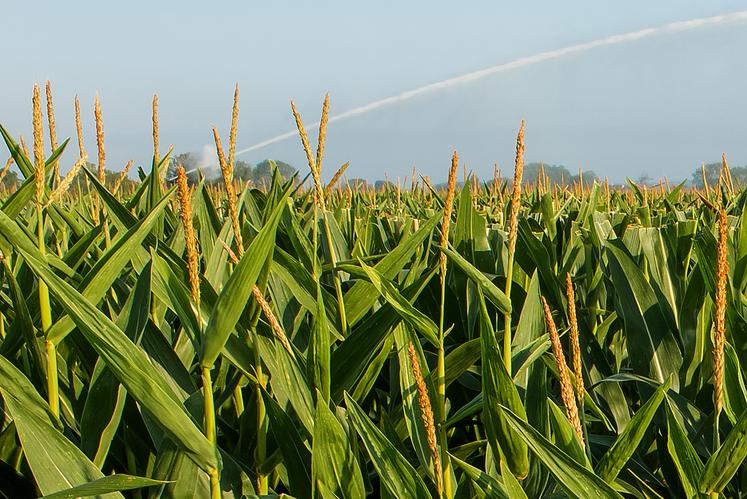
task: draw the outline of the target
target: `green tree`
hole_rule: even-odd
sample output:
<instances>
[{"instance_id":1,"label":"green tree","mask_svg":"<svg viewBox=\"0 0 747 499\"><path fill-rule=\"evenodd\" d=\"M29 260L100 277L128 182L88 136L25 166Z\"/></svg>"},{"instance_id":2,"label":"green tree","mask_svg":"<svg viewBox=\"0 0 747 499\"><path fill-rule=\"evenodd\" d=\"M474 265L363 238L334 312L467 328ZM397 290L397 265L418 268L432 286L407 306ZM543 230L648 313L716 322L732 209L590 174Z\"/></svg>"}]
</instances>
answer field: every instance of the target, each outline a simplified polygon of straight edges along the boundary
<instances>
[{"instance_id":1,"label":"green tree","mask_svg":"<svg viewBox=\"0 0 747 499\"><path fill-rule=\"evenodd\" d=\"M5 176L2 181L3 186L7 189L15 189L18 185L19 181L17 172L13 171L14 170L9 170Z\"/></svg>"},{"instance_id":2,"label":"green tree","mask_svg":"<svg viewBox=\"0 0 747 499\"><path fill-rule=\"evenodd\" d=\"M548 178L551 184L563 184L568 185L579 181L579 174L572 174L566 166L540 163L536 162L532 162L525 165L523 173L523 178L525 183L533 183L537 181L539 173L544 169L544 173ZM587 170L582 172L583 178L584 185L590 185L600 177L592 170Z\"/></svg>"},{"instance_id":3,"label":"green tree","mask_svg":"<svg viewBox=\"0 0 747 499\"><path fill-rule=\"evenodd\" d=\"M254 169L253 180L255 184L260 184L263 178L269 182L272 176L274 169L277 168L280 174L284 179L288 179L294 175L297 171L294 167L282 161L270 159L266 159L258 163Z\"/></svg>"},{"instance_id":4,"label":"green tree","mask_svg":"<svg viewBox=\"0 0 747 499\"><path fill-rule=\"evenodd\" d=\"M365 179L353 177L355 178L349 178L348 183L353 190L357 187L364 189L368 188L368 183Z\"/></svg>"},{"instance_id":5,"label":"green tree","mask_svg":"<svg viewBox=\"0 0 747 499\"><path fill-rule=\"evenodd\" d=\"M199 172L197 171L199 166L199 160L196 155L190 152L185 152L172 156L171 160L167 168L166 180L169 185L175 182L177 166L182 166L187 173L188 183L193 184L199 182Z\"/></svg>"},{"instance_id":6,"label":"green tree","mask_svg":"<svg viewBox=\"0 0 747 499\"><path fill-rule=\"evenodd\" d=\"M654 181L653 177L651 177L648 173L644 172L643 171L634 182L638 185L642 185L651 186Z\"/></svg>"},{"instance_id":7,"label":"green tree","mask_svg":"<svg viewBox=\"0 0 747 499\"><path fill-rule=\"evenodd\" d=\"M706 164L702 169L699 167L694 170L691 177L691 182L694 187L701 189L704 187L703 180L703 169L705 172L705 177L709 187L715 187L718 183L722 168L722 163L719 161ZM740 185L747 184L747 166L736 166L730 168L732 179L735 184Z\"/></svg>"},{"instance_id":8,"label":"green tree","mask_svg":"<svg viewBox=\"0 0 747 499\"><path fill-rule=\"evenodd\" d=\"M239 160L234 161L234 177L239 180L244 181L253 180L254 176L254 171L255 169L252 164L245 161Z\"/></svg>"}]
</instances>

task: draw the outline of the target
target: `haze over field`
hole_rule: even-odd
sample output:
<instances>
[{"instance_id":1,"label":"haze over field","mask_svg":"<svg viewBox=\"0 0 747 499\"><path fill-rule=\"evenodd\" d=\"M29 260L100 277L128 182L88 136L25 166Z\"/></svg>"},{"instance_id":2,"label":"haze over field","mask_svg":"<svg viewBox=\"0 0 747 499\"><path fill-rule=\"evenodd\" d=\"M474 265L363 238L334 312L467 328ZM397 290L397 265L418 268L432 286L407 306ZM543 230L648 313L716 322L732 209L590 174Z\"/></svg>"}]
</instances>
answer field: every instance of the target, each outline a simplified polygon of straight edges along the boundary
<instances>
[{"instance_id":1,"label":"haze over field","mask_svg":"<svg viewBox=\"0 0 747 499\"><path fill-rule=\"evenodd\" d=\"M79 1L74 8L45 1L33 8L19 5L4 8L10 20L5 35L19 46L6 54L16 71L0 80L3 102L0 119L12 132L30 136L28 106L32 81L53 80L60 136L72 136L72 97L78 91L85 116L91 116L93 96L99 91L103 105L109 168L120 169L128 159L147 164L150 152L150 96L159 93L162 143L173 143L176 151L200 151L211 142L210 127L216 125L227 134L233 82L241 87L239 150L294 129L287 99L294 98L306 122L315 123L324 93L330 91L333 115L428 84L544 52L669 23L728 14L744 8L742 2L617 2L613 4L533 2L526 6L496 6L486 1L458 7L442 2L405 5L378 3L366 9L328 1L314 7L281 2L265 5L225 2L225 8L207 11L194 1L168 7L137 1L120 8ZM527 119L527 159L593 170L616 181L645 174L685 179L701 161L716 161L724 150L734 165L747 162L743 120L747 107L742 91L747 71L739 58L747 44L747 22L729 22L581 51L417 96L330 124L326 173L350 160L349 176L376 179L386 170L391 178L408 175L414 163L420 172L442 180L453 148L479 176L491 177L494 162L510 170L515 133L521 117ZM296 138L247 152L239 158L254 163L271 156L305 170L304 154ZM86 126L88 146L94 146L91 123ZM40 27L30 37L26 19Z\"/></svg>"}]
</instances>

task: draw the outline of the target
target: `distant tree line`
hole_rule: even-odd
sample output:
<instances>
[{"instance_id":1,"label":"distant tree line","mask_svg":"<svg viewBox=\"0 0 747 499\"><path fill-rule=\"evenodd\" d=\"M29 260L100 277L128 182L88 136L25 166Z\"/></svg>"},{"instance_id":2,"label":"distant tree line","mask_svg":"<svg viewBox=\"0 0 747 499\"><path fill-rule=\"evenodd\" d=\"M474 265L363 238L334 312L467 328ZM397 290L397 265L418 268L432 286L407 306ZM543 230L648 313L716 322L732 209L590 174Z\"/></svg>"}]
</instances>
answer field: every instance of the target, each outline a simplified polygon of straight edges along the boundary
<instances>
[{"instance_id":1,"label":"distant tree line","mask_svg":"<svg viewBox=\"0 0 747 499\"><path fill-rule=\"evenodd\" d=\"M2 180L2 184L4 188L9 189L15 189L19 182L18 173L12 170L8 170L5 176Z\"/></svg>"},{"instance_id":2,"label":"distant tree line","mask_svg":"<svg viewBox=\"0 0 747 499\"><path fill-rule=\"evenodd\" d=\"M75 193L84 192L86 188L86 173L81 169L77 174L67 192ZM17 172L10 169L2 180L2 185L7 189L16 189L22 182ZM111 189L119 180L122 171L116 171L105 169L105 173L106 185ZM126 176L122 181L121 188L127 190L138 182ZM97 165L86 161L85 167L96 175L98 170Z\"/></svg>"},{"instance_id":3,"label":"distant tree line","mask_svg":"<svg viewBox=\"0 0 747 499\"><path fill-rule=\"evenodd\" d=\"M557 165L534 162L524 165L523 178L523 183L536 183L539 173L544 169L544 174L548 179L551 184L559 184L571 185L580 181L582 176L584 185L590 185L599 179L598 175L592 170L581 171L581 176L577 173L571 173L567 167L563 165Z\"/></svg>"},{"instance_id":4,"label":"distant tree line","mask_svg":"<svg viewBox=\"0 0 747 499\"><path fill-rule=\"evenodd\" d=\"M244 182L249 181L257 185L261 184L264 180L269 182L276 167L281 176L286 179L292 177L297 171L293 166L280 160L266 159L254 165L246 161L238 160L234 161L234 179ZM218 165L201 164L200 158L188 151L174 156L169 165L166 176L170 183L176 176L176 169L180 165L186 170L189 183L198 183L200 171L205 178L206 183L222 182L222 175Z\"/></svg>"},{"instance_id":5,"label":"distant tree line","mask_svg":"<svg viewBox=\"0 0 747 499\"><path fill-rule=\"evenodd\" d=\"M267 159L254 165L242 160L235 160L234 171L234 178L243 182L248 181L260 185L264 180L269 182L275 166L283 178L288 179L298 172L288 163L279 160ZM200 170L208 183L222 182L222 176L217 165L201 165L198 156L193 153L187 152L173 156L165 177L170 184L176 176L176 169L179 164L186 169L189 183L198 183ZM523 183L535 183L542 168L551 184L561 184L570 185L579 181L579 173L571 173L567 166L532 162L525 165L523 175ZM703 170L708 185L712 187L718 184L723 163L716 161L694 169L690 178L690 186L703 189ZM747 185L747 166L731 166L730 170L734 184ZM2 180L3 187L11 190L17 188L21 182L18 172L10 169ZM351 178L348 183L352 186L366 187L371 185L380 190L387 182L383 180L370 181L360 178ZM71 187L71 192L85 190L85 174L81 169ZM601 178L592 170L582 171L584 185L590 185ZM107 185L111 187L118 181L121 172L105 170ZM645 172L637 177L634 183L651 185L655 180ZM137 181L128 177L123 180L122 187L126 189ZM97 173L97 166L90 162L85 165L92 172ZM434 185L435 188L446 188L446 183ZM392 188L397 185L389 181ZM512 177L503 177L510 181ZM481 180L489 182L490 178Z\"/></svg>"},{"instance_id":6,"label":"distant tree line","mask_svg":"<svg viewBox=\"0 0 747 499\"><path fill-rule=\"evenodd\" d=\"M704 165L701 170L701 166L694 170L691 177L691 182L694 188L704 188L703 179L703 169L705 172L705 177L709 187L717 186L722 168L722 163L719 161ZM729 168L734 184L743 185L747 184L747 166L730 166Z\"/></svg>"},{"instance_id":7,"label":"distant tree line","mask_svg":"<svg viewBox=\"0 0 747 499\"><path fill-rule=\"evenodd\" d=\"M539 174L543 170L550 184L566 185L569 186L575 182L579 182L580 177L578 173L572 173L565 165L556 165L537 162L533 162L525 164L522 177L522 184L533 184L537 182ZM599 176L592 170L586 170L581 172L584 184L590 186L596 181L600 180ZM505 176L505 172L500 172L503 174L502 179L511 182L513 178L513 169L510 176ZM446 181L433 186L437 189L445 189L447 185ZM492 179L483 178L477 180L485 182L492 182ZM461 186L463 182L459 181L456 185Z\"/></svg>"}]
</instances>

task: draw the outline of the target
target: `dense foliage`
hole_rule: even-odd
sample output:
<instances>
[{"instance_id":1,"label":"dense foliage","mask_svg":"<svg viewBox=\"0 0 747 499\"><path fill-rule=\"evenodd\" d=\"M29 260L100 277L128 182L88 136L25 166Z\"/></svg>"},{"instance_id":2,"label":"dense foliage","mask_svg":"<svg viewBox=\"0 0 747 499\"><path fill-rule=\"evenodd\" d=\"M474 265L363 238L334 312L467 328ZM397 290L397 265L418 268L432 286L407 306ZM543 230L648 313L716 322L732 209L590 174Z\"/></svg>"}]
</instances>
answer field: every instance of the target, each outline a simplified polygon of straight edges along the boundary
<instances>
[{"instance_id":1,"label":"dense foliage","mask_svg":"<svg viewBox=\"0 0 747 499\"><path fill-rule=\"evenodd\" d=\"M44 181L37 184L39 168L4 129L2 133L24 180L0 205L0 365L2 486L8 496L73 490L53 497L125 492L140 497L208 497L214 476L224 497L286 493L295 497L557 497L679 497L718 492L734 498L744 494L747 418L746 366L747 198L725 182L706 191L628 189L609 191L599 184L561 188L541 182L520 194L514 265L509 248L511 184L466 182L453 197L419 184L415 190L355 188L349 185L308 188L275 175L266 189L246 188L230 200L224 187L199 183L179 199L162 181L169 158L156 159L141 183L124 185L117 193L86 168L89 190L55 194L54 162L66 162L65 143L46 162ZM719 283L724 282L726 335L720 375L714 376L712 335ZM718 243L718 208L725 207L729 244ZM714 383L722 387L723 412L714 411ZM730 265L717 269L717 247L724 247ZM231 216L232 200L237 210L239 238ZM450 226L443 246L445 206Z\"/></svg>"}]
</instances>

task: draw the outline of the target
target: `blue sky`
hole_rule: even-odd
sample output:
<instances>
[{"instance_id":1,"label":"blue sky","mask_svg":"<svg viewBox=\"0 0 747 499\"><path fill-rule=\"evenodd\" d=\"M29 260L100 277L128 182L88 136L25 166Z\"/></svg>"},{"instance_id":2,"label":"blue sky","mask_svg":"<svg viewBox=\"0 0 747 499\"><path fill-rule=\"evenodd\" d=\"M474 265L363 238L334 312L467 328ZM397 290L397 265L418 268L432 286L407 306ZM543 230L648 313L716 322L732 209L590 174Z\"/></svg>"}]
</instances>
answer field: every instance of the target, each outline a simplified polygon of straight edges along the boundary
<instances>
[{"instance_id":1,"label":"blue sky","mask_svg":"<svg viewBox=\"0 0 747 499\"><path fill-rule=\"evenodd\" d=\"M153 92L159 94L162 149L172 143L177 151L200 151L211 142L212 125L227 137L233 84L240 83L239 149L294 128L288 100L294 98L306 122L317 121L324 93L330 92L333 114L425 84L537 53L647 27L747 9L745 1L649 1L501 2L351 2L146 2L137 0L128 2L14 2L3 7L6 72L0 80L0 122L16 134L30 135L32 83L52 80L60 136L73 136L73 95L80 95L89 151L94 151L92 112L94 94L100 93L104 113L108 167L119 170L129 158L150 165L150 102ZM716 161L724 150L733 165L747 164L745 81L747 70L741 59L747 47L747 22L654 37L548 61L431 94L330 125L325 169L329 176L344 161L352 162L347 174L371 179L409 175L413 166L436 179L445 178L452 148L479 176L491 177L495 162L507 173L512 167L513 145L520 118L527 119L527 159L593 170L616 181L645 172L654 177L685 178L703 161ZM241 156L252 163L270 157L287 161L305 171L304 154L295 138ZM71 166L75 155L72 150L62 168Z\"/></svg>"}]
</instances>

